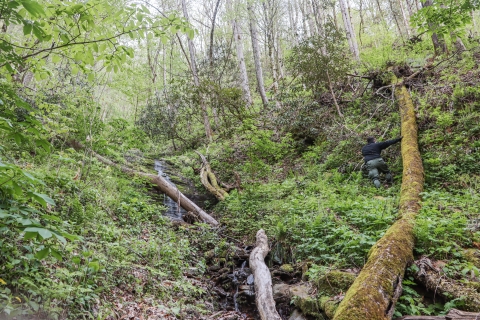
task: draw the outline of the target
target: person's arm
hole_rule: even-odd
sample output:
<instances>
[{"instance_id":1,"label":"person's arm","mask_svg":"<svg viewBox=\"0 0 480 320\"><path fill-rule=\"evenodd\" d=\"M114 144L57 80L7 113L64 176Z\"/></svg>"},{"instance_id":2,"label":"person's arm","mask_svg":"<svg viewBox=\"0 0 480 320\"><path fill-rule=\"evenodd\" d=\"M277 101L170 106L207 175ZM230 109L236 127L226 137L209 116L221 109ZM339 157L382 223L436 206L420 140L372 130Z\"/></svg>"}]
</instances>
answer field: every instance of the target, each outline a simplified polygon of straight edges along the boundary
<instances>
[{"instance_id":1,"label":"person's arm","mask_svg":"<svg viewBox=\"0 0 480 320\"><path fill-rule=\"evenodd\" d=\"M387 148L392 145L400 141L404 137L400 137L400 138L390 140L383 142L378 143L379 146L382 150Z\"/></svg>"}]
</instances>

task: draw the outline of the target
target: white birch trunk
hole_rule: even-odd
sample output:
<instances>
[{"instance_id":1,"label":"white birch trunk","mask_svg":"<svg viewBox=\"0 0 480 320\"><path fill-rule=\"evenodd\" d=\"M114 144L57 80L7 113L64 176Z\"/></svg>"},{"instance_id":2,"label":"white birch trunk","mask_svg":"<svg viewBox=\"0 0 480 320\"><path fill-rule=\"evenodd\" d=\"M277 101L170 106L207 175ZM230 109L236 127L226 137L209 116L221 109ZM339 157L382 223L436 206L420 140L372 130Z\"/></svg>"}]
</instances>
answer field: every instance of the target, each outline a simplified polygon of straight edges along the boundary
<instances>
[{"instance_id":1,"label":"white birch trunk","mask_svg":"<svg viewBox=\"0 0 480 320\"><path fill-rule=\"evenodd\" d=\"M255 19L252 7L249 4L247 8L250 24L250 30L252 43L252 47L255 67L257 81L257 85L259 93L261 97L264 107L268 106L268 101L265 90L263 78L263 73L260 58L260 52L258 44L257 32Z\"/></svg>"},{"instance_id":2,"label":"white birch trunk","mask_svg":"<svg viewBox=\"0 0 480 320\"><path fill-rule=\"evenodd\" d=\"M356 41L355 33L352 25L346 2L346 0L339 0L341 10L345 28L346 32L347 39L349 43L350 49L356 60L360 60L358 45Z\"/></svg>"},{"instance_id":3,"label":"white birch trunk","mask_svg":"<svg viewBox=\"0 0 480 320\"><path fill-rule=\"evenodd\" d=\"M248 77L243 49L243 45L241 35L239 31L238 21L234 20L232 22L232 26L234 34L236 49L238 63L239 67L241 87L244 95L244 98L250 106L252 103L252 99L250 90Z\"/></svg>"},{"instance_id":4,"label":"white birch trunk","mask_svg":"<svg viewBox=\"0 0 480 320\"><path fill-rule=\"evenodd\" d=\"M194 85L198 88L200 85L198 74L196 67L195 48L192 40L188 38L187 41L188 45L191 64L191 69L194 81ZM208 115L207 108L204 101L202 97L200 97L201 110L203 115L204 125L205 130L207 139L210 141L212 140L212 132ZM187 21L189 20L188 16L188 12L186 6L186 0L182 0L181 3L184 16Z\"/></svg>"}]
</instances>

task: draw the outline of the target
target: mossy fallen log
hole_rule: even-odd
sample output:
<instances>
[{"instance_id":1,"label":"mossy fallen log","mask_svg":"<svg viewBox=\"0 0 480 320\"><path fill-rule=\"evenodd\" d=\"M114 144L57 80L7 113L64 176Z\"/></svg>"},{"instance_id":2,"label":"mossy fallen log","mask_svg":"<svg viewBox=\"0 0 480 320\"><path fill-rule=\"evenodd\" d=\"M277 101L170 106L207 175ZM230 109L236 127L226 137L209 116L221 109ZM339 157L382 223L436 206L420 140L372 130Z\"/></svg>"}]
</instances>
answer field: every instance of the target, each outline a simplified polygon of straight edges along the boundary
<instances>
[{"instance_id":1,"label":"mossy fallen log","mask_svg":"<svg viewBox=\"0 0 480 320\"><path fill-rule=\"evenodd\" d=\"M447 315L443 316L422 316L424 315L416 316L405 316L398 318L394 319L397 320L479 320L480 318L480 313L478 313L466 312L455 309L451 309Z\"/></svg>"},{"instance_id":2,"label":"mossy fallen log","mask_svg":"<svg viewBox=\"0 0 480 320\"><path fill-rule=\"evenodd\" d=\"M413 275L417 283L421 283L426 289L432 292L436 295L448 300L457 299L463 301L462 310L480 312L480 293L473 288L445 276L445 274L435 267L431 260L426 257L423 257L415 262L414 263L418 270Z\"/></svg>"},{"instance_id":3,"label":"mossy fallen log","mask_svg":"<svg viewBox=\"0 0 480 320\"><path fill-rule=\"evenodd\" d=\"M395 86L395 96L398 101L401 117L401 130L403 138L401 144L403 164L403 173L399 207L398 220L387 230L385 234L370 250L367 262L340 304L335 314L334 320L380 320L391 319L398 299L402 291L402 282L407 264L413 260L414 233L413 235L414 219L421 206L420 194L423 190L424 178L423 167L418 146L417 127L413 102L405 86ZM392 86L399 81L393 76Z\"/></svg>"},{"instance_id":4,"label":"mossy fallen log","mask_svg":"<svg viewBox=\"0 0 480 320\"><path fill-rule=\"evenodd\" d=\"M256 235L256 246L252 251L249 258L249 264L254 276L254 285L255 289L256 303L260 316L262 320L280 320L282 319L276 310L275 302L273 296L271 275L269 270L265 263L264 259L270 250L267 237L263 229L260 229Z\"/></svg>"},{"instance_id":5,"label":"mossy fallen log","mask_svg":"<svg viewBox=\"0 0 480 320\"><path fill-rule=\"evenodd\" d=\"M212 171L210 165L207 160L205 156L200 153L196 151L196 153L200 156L202 163L200 174L201 181L207 190L215 196L218 200L223 201L229 194L218 185L217 179L215 175Z\"/></svg>"},{"instance_id":6,"label":"mossy fallen log","mask_svg":"<svg viewBox=\"0 0 480 320\"><path fill-rule=\"evenodd\" d=\"M174 186L161 176L138 171L123 165L118 164L100 155L94 151L87 148L77 141L71 141L70 144L75 150L85 149L98 159L101 162L105 164L116 168L127 174L144 178L153 184L187 211L192 213L200 218L202 221L212 225L217 226L218 222L189 199Z\"/></svg>"}]
</instances>

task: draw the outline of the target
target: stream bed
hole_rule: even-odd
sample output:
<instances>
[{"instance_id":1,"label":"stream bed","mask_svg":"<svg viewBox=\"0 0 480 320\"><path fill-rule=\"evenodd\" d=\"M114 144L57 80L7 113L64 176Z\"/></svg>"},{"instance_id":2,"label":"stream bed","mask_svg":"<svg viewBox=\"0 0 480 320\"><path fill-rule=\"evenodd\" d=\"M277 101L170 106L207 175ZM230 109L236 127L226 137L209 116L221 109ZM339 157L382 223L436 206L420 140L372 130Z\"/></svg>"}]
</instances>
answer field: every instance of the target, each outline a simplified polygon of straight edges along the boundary
<instances>
[{"instance_id":1,"label":"stream bed","mask_svg":"<svg viewBox=\"0 0 480 320\"><path fill-rule=\"evenodd\" d=\"M206 283L211 295L216 302L216 312L211 316L206 318L214 320L261 320L255 304L254 277L248 265L248 261L249 255L253 247L242 244L236 244L236 251L233 256L222 258L211 256L206 253L206 260L208 268L203 276L202 282ZM217 202L216 198L209 194L202 194L195 187L192 182L176 173L171 165L164 161L160 160L155 160L154 168L160 175L180 190L183 194L202 208L209 204L213 204ZM171 198L160 192L156 191L156 197L167 209L164 214L174 221L183 221L183 217L187 212L182 208ZM290 301L286 301L282 306L278 306L279 312L283 319L289 319L292 309L290 306ZM274 283L279 281L284 282L296 282L299 280L294 277L287 276L287 279L273 279Z\"/></svg>"}]
</instances>

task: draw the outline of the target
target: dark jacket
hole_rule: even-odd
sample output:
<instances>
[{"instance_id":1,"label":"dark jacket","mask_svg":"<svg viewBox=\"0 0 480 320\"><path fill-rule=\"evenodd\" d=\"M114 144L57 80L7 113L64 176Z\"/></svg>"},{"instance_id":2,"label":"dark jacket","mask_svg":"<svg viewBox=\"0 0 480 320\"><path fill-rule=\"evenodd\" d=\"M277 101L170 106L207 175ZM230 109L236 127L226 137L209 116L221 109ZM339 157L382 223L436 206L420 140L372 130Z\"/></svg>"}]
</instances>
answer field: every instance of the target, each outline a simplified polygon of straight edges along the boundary
<instances>
[{"instance_id":1,"label":"dark jacket","mask_svg":"<svg viewBox=\"0 0 480 320\"><path fill-rule=\"evenodd\" d=\"M374 159L379 158L381 158L381 151L398 142L402 139L400 138L396 138L398 139L394 139L383 142L375 143L370 143L366 145L362 148L362 154L364 157L364 161L367 162Z\"/></svg>"}]
</instances>

